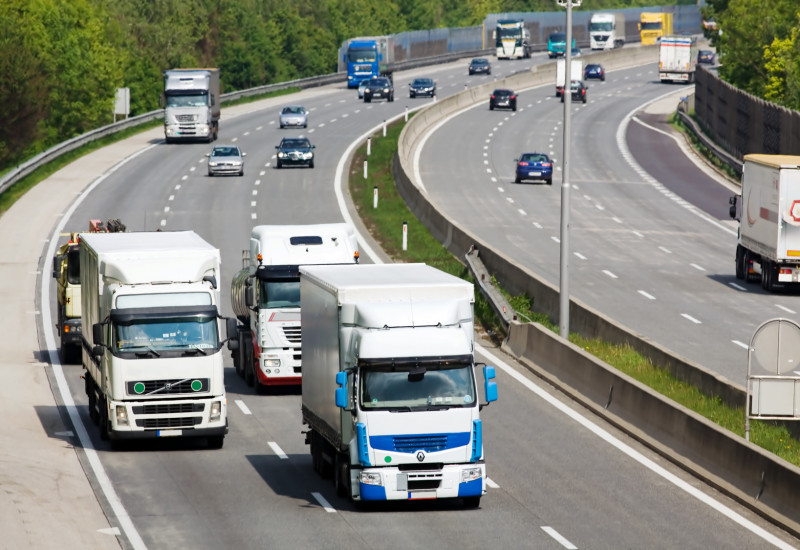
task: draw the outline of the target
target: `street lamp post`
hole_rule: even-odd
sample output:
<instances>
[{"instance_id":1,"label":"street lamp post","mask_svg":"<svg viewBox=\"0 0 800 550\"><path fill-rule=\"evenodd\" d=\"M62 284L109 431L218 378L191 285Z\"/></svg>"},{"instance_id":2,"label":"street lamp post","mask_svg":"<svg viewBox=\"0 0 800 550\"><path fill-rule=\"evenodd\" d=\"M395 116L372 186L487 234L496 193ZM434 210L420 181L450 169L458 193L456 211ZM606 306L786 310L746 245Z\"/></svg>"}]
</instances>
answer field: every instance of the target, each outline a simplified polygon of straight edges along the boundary
<instances>
[{"instance_id":1,"label":"street lamp post","mask_svg":"<svg viewBox=\"0 0 800 550\"><path fill-rule=\"evenodd\" d=\"M566 32L564 82L562 97L564 105L562 172L561 203L560 251L559 335L563 338L569 339L569 309L570 305L569 290L569 236L570 214L570 181L569 176L570 160L570 128L572 40L572 6L579 7L582 0L556 0L558 5L566 8Z\"/></svg>"}]
</instances>

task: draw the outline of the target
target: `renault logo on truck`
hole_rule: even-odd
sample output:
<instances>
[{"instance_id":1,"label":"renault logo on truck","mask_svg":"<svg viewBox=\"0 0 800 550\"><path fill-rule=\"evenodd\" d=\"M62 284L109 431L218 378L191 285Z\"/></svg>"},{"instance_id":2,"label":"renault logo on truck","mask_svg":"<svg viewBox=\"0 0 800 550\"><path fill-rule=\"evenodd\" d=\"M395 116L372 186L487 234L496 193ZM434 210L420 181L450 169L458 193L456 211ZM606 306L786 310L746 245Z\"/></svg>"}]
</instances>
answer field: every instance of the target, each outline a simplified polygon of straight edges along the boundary
<instances>
[{"instance_id":1,"label":"renault logo on truck","mask_svg":"<svg viewBox=\"0 0 800 550\"><path fill-rule=\"evenodd\" d=\"M423 462L425 459L425 453L422 451L418 451L416 455L416 457L419 462Z\"/></svg>"}]
</instances>

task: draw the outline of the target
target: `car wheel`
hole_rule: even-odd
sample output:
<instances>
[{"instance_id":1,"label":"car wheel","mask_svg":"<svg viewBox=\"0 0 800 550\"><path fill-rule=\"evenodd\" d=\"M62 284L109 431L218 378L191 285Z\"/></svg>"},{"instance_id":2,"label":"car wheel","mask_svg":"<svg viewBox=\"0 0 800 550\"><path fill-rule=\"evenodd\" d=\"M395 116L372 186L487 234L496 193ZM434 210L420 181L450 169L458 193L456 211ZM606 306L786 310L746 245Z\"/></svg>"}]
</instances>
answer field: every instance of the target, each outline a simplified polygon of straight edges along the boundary
<instances>
[{"instance_id":1,"label":"car wheel","mask_svg":"<svg viewBox=\"0 0 800 550\"><path fill-rule=\"evenodd\" d=\"M393 93L389 96L388 100L389 102L393 102L394 101L394 97Z\"/></svg>"},{"instance_id":2,"label":"car wheel","mask_svg":"<svg viewBox=\"0 0 800 550\"><path fill-rule=\"evenodd\" d=\"M237 174L241 177L244 176L244 170L240 170L239 174Z\"/></svg>"},{"instance_id":3,"label":"car wheel","mask_svg":"<svg viewBox=\"0 0 800 550\"><path fill-rule=\"evenodd\" d=\"M491 71L487 71L486 75L487 73L487 75L491 75Z\"/></svg>"},{"instance_id":4,"label":"car wheel","mask_svg":"<svg viewBox=\"0 0 800 550\"><path fill-rule=\"evenodd\" d=\"M512 111L516 111L517 109L516 104L512 105Z\"/></svg>"},{"instance_id":5,"label":"car wheel","mask_svg":"<svg viewBox=\"0 0 800 550\"><path fill-rule=\"evenodd\" d=\"M492 103L490 103L490 110L494 110L494 104Z\"/></svg>"},{"instance_id":6,"label":"car wheel","mask_svg":"<svg viewBox=\"0 0 800 550\"><path fill-rule=\"evenodd\" d=\"M364 102L366 103L370 103L371 101L371 99L365 96L364 98Z\"/></svg>"},{"instance_id":7,"label":"car wheel","mask_svg":"<svg viewBox=\"0 0 800 550\"><path fill-rule=\"evenodd\" d=\"M600 79L601 81L605 81L605 77L603 75Z\"/></svg>"},{"instance_id":8,"label":"car wheel","mask_svg":"<svg viewBox=\"0 0 800 550\"><path fill-rule=\"evenodd\" d=\"M469 71L469 76L472 76L474 74L473 71Z\"/></svg>"},{"instance_id":9,"label":"car wheel","mask_svg":"<svg viewBox=\"0 0 800 550\"><path fill-rule=\"evenodd\" d=\"M282 168L282 164L280 160L279 159L276 163L276 167L279 169Z\"/></svg>"},{"instance_id":10,"label":"car wheel","mask_svg":"<svg viewBox=\"0 0 800 550\"><path fill-rule=\"evenodd\" d=\"M549 178L545 180L546 184L548 185L552 185L552 178Z\"/></svg>"},{"instance_id":11,"label":"car wheel","mask_svg":"<svg viewBox=\"0 0 800 550\"><path fill-rule=\"evenodd\" d=\"M411 93L408 95L410 96L408 97L413 99L415 97L413 93L412 95Z\"/></svg>"},{"instance_id":12,"label":"car wheel","mask_svg":"<svg viewBox=\"0 0 800 550\"><path fill-rule=\"evenodd\" d=\"M564 102L564 96L562 93L561 98L560 102L561 101L563 104Z\"/></svg>"},{"instance_id":13,"label":"car wheel","mask_svg":"<svg viewBox=\"0 0 800 550\"><path fill-rule=\"evenodd\" d=\"M314 167L314 163L312 160L309 164L309 168L313 169Z\"/></svg>"},{"instance_id":14,"label":"car wheel","mask_svg":"<svg viewBox=\"0 0 800 550\"><path fill-rule=\"evenodd\" d=\"M285 128L284 124L280 124L280 129L284 129Z\"/></svg>"},{"instance_id":15,"label":"car wheel","mask_svg":"<svg viewBox=\"0 0 800 550\"><path fill-rule=\"evenodd\" d=\"M583 103L585 104L587 101L587 99L584 95L582 102Z\"/></svg>"},{"instance_id":16,"label":"car wheel","mask_svg":"<svg viewBox=\"0 0 800 550\"><path fill-rule=\"evenodd\" d=\"M521 179L519 177L515 177L514 183L518 184L521 183Z\"/></svg>"},{"instance_id":17,"label":"car wheel","mask_svg":"<svg viewBox=\"0 0 800 550\"><path fill-rule=\"evenodd\" d=\"M213 173L209 170L208 172L208 176L211 177L213 177Z\"/></svg>"}]
</instances>

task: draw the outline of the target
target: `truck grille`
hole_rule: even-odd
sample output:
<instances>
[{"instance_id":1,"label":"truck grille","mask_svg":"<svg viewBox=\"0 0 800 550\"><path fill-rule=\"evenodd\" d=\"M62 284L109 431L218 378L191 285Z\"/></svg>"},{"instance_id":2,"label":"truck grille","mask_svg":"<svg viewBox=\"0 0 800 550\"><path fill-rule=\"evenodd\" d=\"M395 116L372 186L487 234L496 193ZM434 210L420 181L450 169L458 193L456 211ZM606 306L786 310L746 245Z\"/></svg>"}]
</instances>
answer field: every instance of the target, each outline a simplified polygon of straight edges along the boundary
<instances>
[{"instance_id":1,"label":"truck grille","mask_svg":"<svg viewBox=\"0 0 800 550\"><path fill-rule=\"evenodd\" d=\"M178 123L194 123L196 120L196 115L192 115L185 114L181 115L176 115L175 118Z\"/></svg>"},{"instance_id":2,"label":"truck grille","mask_svg":"<svg viewBox=\"0 0 800 550\"><path fill-rule=\"evenodd\" d=\"M209 391L209 379L205 378L201 379L183 379L128 381L126 385L127 394L134 396L148 396L152 395L156 396L165 395L188 394L192 395Z\"/></svg>"},{"instance_id":3,"label":"truck grille","mask_svg":"<svg viewBox=\"0 0 800 550\"><path fill-rule=\"evenodd\" d=\"M395 436L370 436L370 444L375 450L391 451L405 453L411 453L421 450L428 452L436 452L467 445L470 440L470 432L463 433L441 434L430 434Z\"/></svg>"},{"instance_id":4,"label":"truck grille","mask_svg":"<svg viewBox=\"0 0 800 550\"><path fill-rule=\"evenodd\" d=\"M195 413L202 413L206 406L202 403L189 403L161 404L156 403L146 405L132 406L132 412L136 415L163 415L172 414Z\"/></svg>"},{"instance_id":5,"label":"truck grille","mask_svg":"<svg viewBox=\"0 0 800 550\"><path fill-rule=\"evenodd\" d=\"M301 342L301 326L285 326L283 328L284 336L288 342L299 345Z\"/></svg>"},{"instance_id":6,"label":"truck grille","mask_svg":"<svg viewBox=\"0 0 800 550\"><path fill-rule=\"evenodd\" d=\"M148 429L186 428L191 428L202 423L202 417L183 417L179 418L153 418L137 419L136 423L138 427Z\"/></svg>"}]
</instances>

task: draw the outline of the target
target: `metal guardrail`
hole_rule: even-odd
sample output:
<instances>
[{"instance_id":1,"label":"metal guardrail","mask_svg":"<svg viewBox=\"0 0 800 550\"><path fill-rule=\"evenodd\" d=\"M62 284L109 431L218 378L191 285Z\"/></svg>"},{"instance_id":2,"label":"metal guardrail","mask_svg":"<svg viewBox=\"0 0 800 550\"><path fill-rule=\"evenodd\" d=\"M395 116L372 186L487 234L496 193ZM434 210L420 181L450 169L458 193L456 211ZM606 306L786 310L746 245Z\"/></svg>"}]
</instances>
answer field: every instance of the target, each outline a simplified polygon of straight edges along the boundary
<instances>
[{"instance_id":1,"label":"metal guardrail","mask_svg":"<svg viewBox=\"0 0 800 550\"><path fill-rule=\"evenodd\" d=\"M155 120L163 119L164 113L163 109L154 111L133 117L95 129L58 144L28 160L11 170L0 178L0 195L15 184L38 169L63 155L94 141L124 130L137 127ZM304 89L346 82L346 73L332 73L332 74L310 77L221 94L220 99L223 104L244 98L262 95L291 88L299 88ZM479 55L486 55L494 50L477 50L451 53L397 63L394 70L407 70L419 67L450 62L461 58Z\"/></svg>"},{"instance_id":2,"label":"metal guardrail","mask_svg":"<svg viewBox=\"0 0 800 550\"><path fill-rule=\"evenodd\" d=\"M736 173L739 179L741 179L743 168L743 163L714 142L705 134L702 128L687 112L686 102L682 100L678 107L677 113L682 122L688 127L702 145L706 147L719 161L728 166Z\"/></svg>"}]
</instances>

